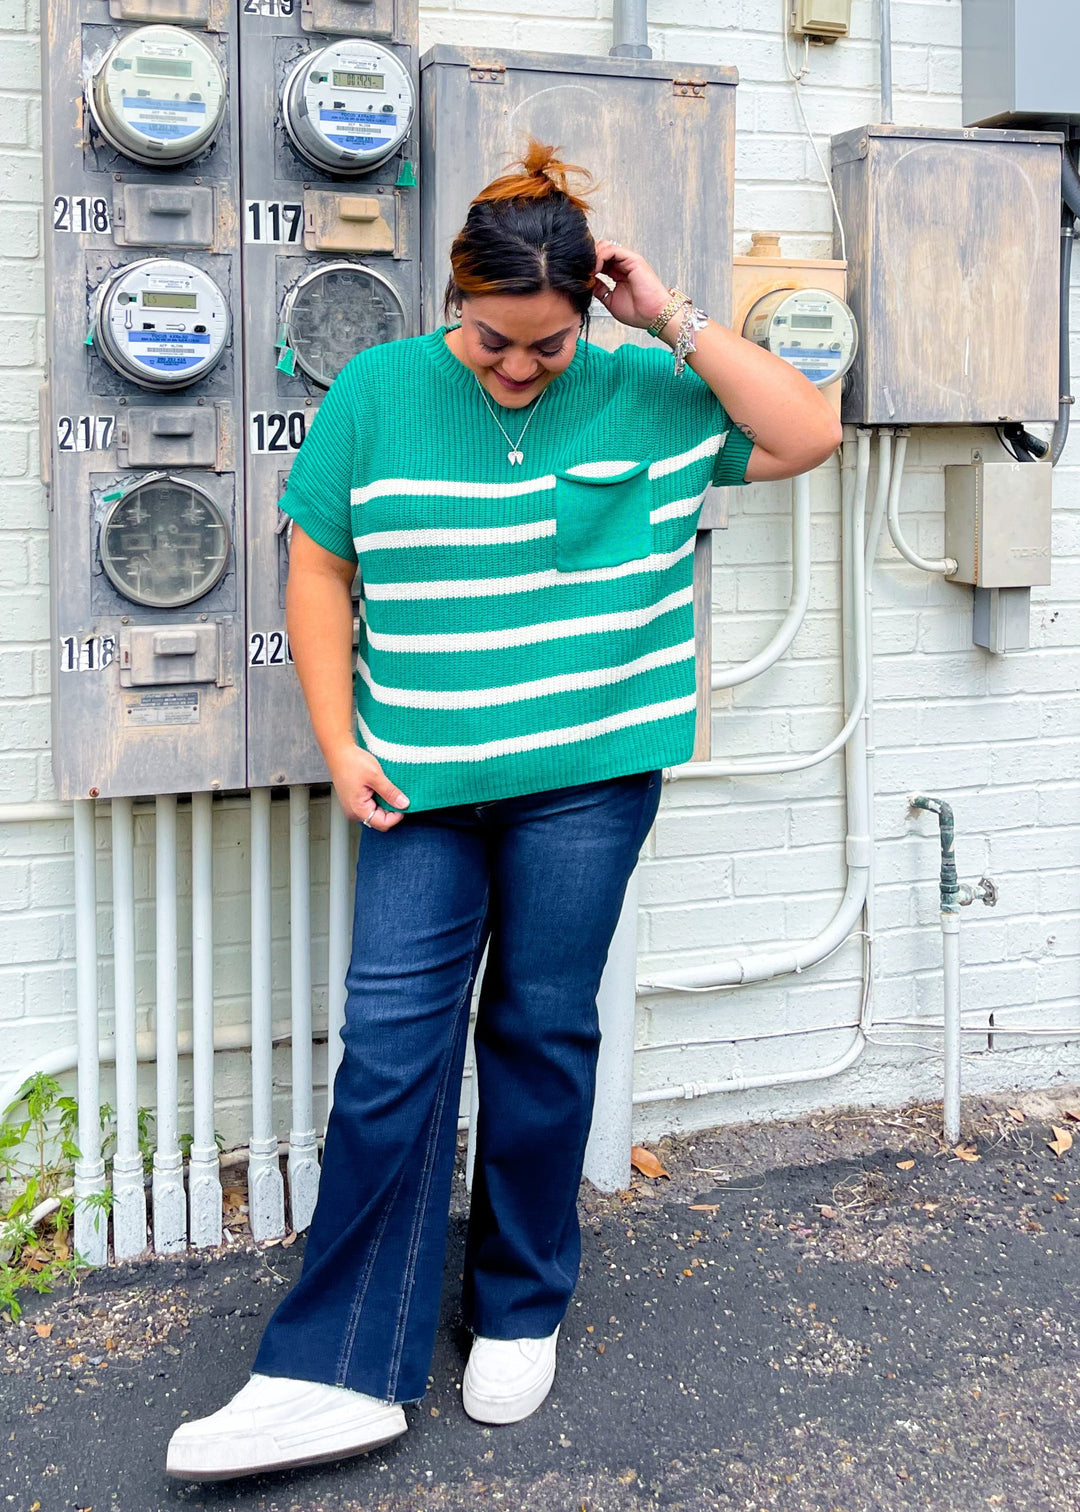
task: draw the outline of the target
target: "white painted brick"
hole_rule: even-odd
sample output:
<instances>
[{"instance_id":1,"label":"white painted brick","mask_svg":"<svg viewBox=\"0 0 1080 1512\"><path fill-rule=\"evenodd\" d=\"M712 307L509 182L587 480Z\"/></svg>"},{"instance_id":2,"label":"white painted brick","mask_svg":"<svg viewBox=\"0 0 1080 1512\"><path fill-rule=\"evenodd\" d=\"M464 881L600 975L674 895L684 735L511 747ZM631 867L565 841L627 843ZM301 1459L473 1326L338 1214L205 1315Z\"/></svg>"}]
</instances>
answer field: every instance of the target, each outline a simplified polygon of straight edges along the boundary
<instances>
[{"instance_id":1,"label":"white painted brick","mask_svg":"<svg viewBox=\"0 0 1080 1512\"><path fill-rule=\"evenodd\" d=\"M714 759L758 756L790 749L790 726L788 714L770 710L739 710L729 709L714 717L712 737Z\"/></svg>"},{"instance_id":2,"label":"white painted brick","mask_svg":"<svg viewBox=\"0 0 1080 1512\"><path fill-rule=\"evenodd\" d=\"M656 854L658 859L740 851L770 850L784 845L788 818L784 807L779 804L758 809L736 809L728 806L715 815L696 810L691 814L660 814L656 824Z\"/></svg>"},{"instance_id":3,"label":"white painted brick","mask_svg":"<svg viewBox=\"0 0 1080 1512\"><path fill-rule=\"evenodd\" d=\"M734 891L737 897L769 894L783 897L792 892L817 891L844 886L845 876L844 847L839 843L833 846L809 847L766 854L734 857L733 874Z\"/></svg>"},{"instance_id":4,"label":"white painted brick","mask_svg":"<svg viewBox=\"0 0 1080 1512\"><path fill-rule=\"evenodd\" d=\"M5 702L0 707L0 750L14 751L40 749L48 744L50 727L50 710L46 702Z\"/></svg>"},{"instance_id":5,"label":"white painted brick","mask_svg":"<svg viewBox=\"0 0 1080 1512\"><path fill-rule=\"evenodd\" d=\"M639 894L642 906L648 908L656 904L687 901L707 901L729 896L731 892L731 863L729 858L711 857L704 860L689 861L680 857L677 861L647 860L639 869Z\"/></svg>"},{"instance_id":6,"label":"white painted brick","mask_svg":"<svg viewBox=\"0 0 1080 1512\"><path fill-rule=\"evenodd\" d=\"M0 971L0 1021L8 1022L23 1017L25 1010L25 973L21 967Z\"/></svg>"},{"instance_id":7,"label":"white painted brick","mask_svg":"<svg viewBox=\"0 0 1080 1512\"><path fill-rule=\"evenodd\" d=\"M30 801L36 797L36 759L32 754L6 753L0 755L0 789L4 794L4 802L23 802Z\"/></svg>"},{"instance_id":8,"label":"white painted brick","mask_svg":"<svg viewBox=\"0 0 1080 1512\"><path fill-rule=\"evenodd\" d=\"M0 147L25 147L28 143L28 101L23 95L0 95Z\"/></svg>"},{"instance_id":9,"label":"white painted brick","mask_svg":"<svg viewBox=\"0 0 1080 1512\"><path fill-rule=\"evenodd\" d=\"M838 703L840 694L840 669L833 663L802 663L778 662L751 682L736 686L733 690L733 702L738 707L794 707L802 705L819 706L824 703Z\"/></svg>"},{"instance_id":10,"label":"white painted brick","mask_svg":"<svg viewBox=\"0 0 1080 1512\"><path fill-rule=\"evenodd\" d=\"M992 759L992 781L1002 783L1056 781L1067 781L1076 777L1080 770L1080 741L1068 739L1054 741L1045 740L1036 744L1017 742L1002 743L994 749Z\"/></svg>"},{"instance_id":11,"label":"white painted brick","mask_svg":"<svg viewBox=\"0 0 1080 1512\"><path fill-rule=\"evenodd\" d=\"M13 258L26 259L37 259L41 254L40 226L41 222L41 210L32 206L10 206L5 208L5 222L8 233L3 250L4 263ZM5 266L5 281L9 271Z\"/></svg>"}]
</instances>

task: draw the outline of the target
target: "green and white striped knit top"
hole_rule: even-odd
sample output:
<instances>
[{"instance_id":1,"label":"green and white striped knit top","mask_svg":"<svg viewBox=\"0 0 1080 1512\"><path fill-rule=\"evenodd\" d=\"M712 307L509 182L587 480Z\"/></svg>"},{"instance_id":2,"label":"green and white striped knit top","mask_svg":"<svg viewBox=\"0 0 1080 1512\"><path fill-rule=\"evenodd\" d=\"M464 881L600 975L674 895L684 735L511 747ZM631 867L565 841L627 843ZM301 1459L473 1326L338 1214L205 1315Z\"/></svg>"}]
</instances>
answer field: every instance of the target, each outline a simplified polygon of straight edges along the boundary
<instances>
[{"instance_id":1,"label":"green and white striped knit top","mask_svg":"<svg viewBox=\"0 0 1080 1512\"><path fill-rule=\"evenodd\" d=\"M282 508L321 546L360 565L362 594L355 680L358 738L410 798L410 812L525 794L678 764L691 755L695 720L692 567L697 516L708 484L741 484L751 445L704 382L689 367L676 379L669 350L625 344L611 352L579 341L570 366L549 382L523 440L524 461L516 466L472 372L447 348L444 326L429 334L371 347L352 359L328 391L293 466ZM495 407L510 436L516 438L530 411Z\"/></svg>"}]
</instances>

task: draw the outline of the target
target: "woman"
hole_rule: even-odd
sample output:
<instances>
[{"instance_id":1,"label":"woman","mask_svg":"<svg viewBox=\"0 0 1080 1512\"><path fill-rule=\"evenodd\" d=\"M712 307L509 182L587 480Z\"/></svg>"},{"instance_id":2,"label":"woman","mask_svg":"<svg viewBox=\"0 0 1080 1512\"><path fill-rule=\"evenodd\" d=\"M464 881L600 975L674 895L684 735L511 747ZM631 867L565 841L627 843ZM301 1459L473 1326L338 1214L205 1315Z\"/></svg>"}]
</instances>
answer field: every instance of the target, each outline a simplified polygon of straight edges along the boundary
<instances>
[{"instance_id":1,"label":"woman","mask_svg":"<svg viewBox=\"0 0 1080 1512\"><path fill-rule=\"evenodd\" d=\"M567 186L574 169L534 141L521 164L478 194L452 250L446 309L459 323L358 354L329 390L294 465L284 505L293 523L287 601L289 639L317 738L345 812L363 823L341 1063L301 1278L268 1323L249 1382L220 1412L176 1430L167 1469L186 1478L219 1478L361 1453L406 1431L403 1406L425 1395L438 1315L461 1077L473 983L488 946L475 1032L479 1113L462 1312L474 1338L462 1388L465 1411L486 1424L517 1421L538 1407L553 1383L557 1334L577 1279L580 1249L576 1202L590 1120L598 1040L596 995L627 882L658 807L662 768L690 757L695 717L692 568L696 519L708 485L788 477L818 465L842 439L829 404L796 370L703 316L633 251L589 234L585 200ZM595 296L622 325L651 330L661 344L605 351L580 340ZM354 684L351 587L359 561L363 586Z\"/></svg>"}]
</instances>

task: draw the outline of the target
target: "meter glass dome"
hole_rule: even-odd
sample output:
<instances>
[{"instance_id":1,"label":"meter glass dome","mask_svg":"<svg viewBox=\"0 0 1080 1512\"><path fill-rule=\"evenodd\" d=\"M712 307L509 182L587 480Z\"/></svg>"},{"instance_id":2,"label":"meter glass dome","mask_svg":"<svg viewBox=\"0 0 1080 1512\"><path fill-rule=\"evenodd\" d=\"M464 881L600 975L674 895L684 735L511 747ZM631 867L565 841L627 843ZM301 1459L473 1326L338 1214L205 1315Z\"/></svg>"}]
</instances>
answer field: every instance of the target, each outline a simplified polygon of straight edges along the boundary
<instances>
[{"instance_id":1,"label":"meter glass dome","mask_svg":"<svg viewBox=\"0 0 1080 1512\"><path fill-rule=\"evenodd\" d=\"M155 166L186 163L201 152L213 139L221 125L226 109L226 80L219 61L208 45L192 32L168 25L152 25L125 32L107 53L92 81L90 108L100 132L115 148L138 162Z\"/></svg>"},{"instance_id":2,"label":"meter glass dome","mask_svg":"<svg viewBox=\"0 0 1080 1512\"><path fill-rule=\"evenodd\" d=\"M794 290L788 289L773 291L755 303L745 320L742 335L794 365L815 386L824 387L843 377L853 362L857 347L857 329L852 312L843 300L829 291L817 288Z\"/></svg>"},{"instance_id":3,"label":"meter glass dome","mask_svg":"<svg viewBox=\"0 0 1080 1512\"><path fill-rule=\"evenodd\" d=\"M225 297L216 282L199 267L176 259L150 258L119 268L101 287L94 322L95 343L102 356L121 374L145 387L162 390L179 387L195 382L219 363L229 337L230 319Z\"/></svg>"},{"instance_id":4,"label":"meter glass dome","mask_svg":"<svg viewBox=\"0 0 1080 1512\"><path fill-rule=\"evenodd\" d=\"M302 57L286 82L282 108L287 132L299 154L323 171L347 174L368 172L392 155L410 131L415 99L411 78L396 56L375 42L348 37Z\"/></svg>"},{"instance_id":5,"label":"meter glass dome","mask_svg":"<svg viewBox=\"0 0 1080 1512\"><path fill-rule=\"evenodd\" d=\"M360 264L347 262L326 263L298 282L286 297L282 315L287 340L294 353L297 365L318 384L327 388L349 360L360 351L375 344L402 338L407 334L404 308L395 290L384 278Z\"/></svg>"},{"instance_id":6,"label":"meter glass dome","mask_svg":"<svg viewBox=\"0 0 1080 1512\"><path fill-rule=\"evenodd\" d=\"M159 608L174 608L189 604L206 594L219 580L227 566L230 544L228 525L216 503L199 486L159 473L137 483L112 505L101 528L100 551L102 566L119 593L136 603Z\"/></svg>"}]
</instances>

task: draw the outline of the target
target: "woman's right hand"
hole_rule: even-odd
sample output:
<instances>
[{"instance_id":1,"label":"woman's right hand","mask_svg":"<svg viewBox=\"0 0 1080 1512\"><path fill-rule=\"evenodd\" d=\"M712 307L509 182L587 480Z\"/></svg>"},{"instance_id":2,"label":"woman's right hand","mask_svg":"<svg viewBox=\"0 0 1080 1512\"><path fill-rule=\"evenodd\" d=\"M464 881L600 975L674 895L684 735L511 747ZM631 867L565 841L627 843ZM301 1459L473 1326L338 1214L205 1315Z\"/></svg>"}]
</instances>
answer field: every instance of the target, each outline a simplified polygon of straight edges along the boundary
<instances>
[{"instance_id":1,"label":"woman's right hand","mask_svg":"<svg viewBox=\"0 0 1080 1512\"><path fill-rule=\"evenodd\" d=\"M375 801L375 793L397 808L406 808L409 800L385 774L376 758L352 741L328 761L331 778L343 809L348 817L367 824L371 828L385 831L396 825L405 815L382 810Z\"/></svg>"}]
</instances>

